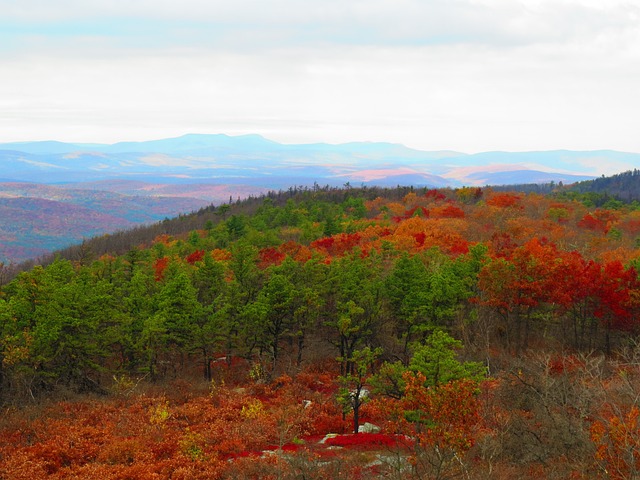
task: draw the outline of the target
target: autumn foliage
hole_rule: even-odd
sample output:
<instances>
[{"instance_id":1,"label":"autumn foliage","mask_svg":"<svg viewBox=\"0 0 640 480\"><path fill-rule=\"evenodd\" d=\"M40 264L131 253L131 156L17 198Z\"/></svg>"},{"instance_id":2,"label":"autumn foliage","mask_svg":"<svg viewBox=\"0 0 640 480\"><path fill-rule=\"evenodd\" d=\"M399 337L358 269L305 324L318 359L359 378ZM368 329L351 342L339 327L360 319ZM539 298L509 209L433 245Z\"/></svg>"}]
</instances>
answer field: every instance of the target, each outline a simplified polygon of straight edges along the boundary
<instances>
[{"instance_id":1,"label":"autumn foliage","mask_svg":"<svg viewBox=\"0 0 640 480\"><path fill-rule=\"evenodd\" d=\"M23 272L0 289L0 479L71 478L140 479L163 478L469 478L631 479L639 475L640 322L640 219L634 205L595 206L573 199L469 187L461 189L353 189L304 192L284 198L272 196L228 207L191 232L161 234L121 255L113 253L79 259L59 259ZM446 331L457 348L449 353L459 364L483 367L443 377L444 359L428 349L429 342ZM358 352L376 351L354 383ZM353 433L356 405L360 419L381 431ZM349 387L355 385L364 394L356 403Z\"/></svg>"}]
</instances>

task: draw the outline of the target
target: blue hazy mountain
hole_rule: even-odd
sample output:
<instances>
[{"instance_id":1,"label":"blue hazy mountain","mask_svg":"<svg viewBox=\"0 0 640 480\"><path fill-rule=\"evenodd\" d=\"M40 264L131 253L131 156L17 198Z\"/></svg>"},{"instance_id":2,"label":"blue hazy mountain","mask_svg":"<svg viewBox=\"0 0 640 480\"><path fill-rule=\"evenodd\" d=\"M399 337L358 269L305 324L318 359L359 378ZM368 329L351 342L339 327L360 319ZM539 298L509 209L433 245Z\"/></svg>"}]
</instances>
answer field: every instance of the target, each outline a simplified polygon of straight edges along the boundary
<instances>
[{"instance_id":1,"label":"blue hazy mountain","mask_svg":"<svg viewBox=\"0 0 640 480\"><path fill-rule=\"evenodd\" d=\"M413 177L422 184L429 178L432 186L484 185L490 183L532 183L540 181L561 181L568 183L595 177L596 165L612 165L612 173L635 167L640 161L640 154L611 151L580 152L563 150L536 152L487 152L472 154L450 151L423 151L392 143L356 142L341 144L281 144L257 135L228 136L224 135L189 134L180 137L141 142L124 142L112 144L75 144L52 141L0 144L0 166L4 180L31 181L46 183L81 182L109 179L121 179L171 183L218 183L258 185L268 188L277 188L312 183L340 185L346 182L386 185L412 181Z\"/></svg>"},{"instance_id":2,"label":"blue hazy mountain","mask_svg":"<svg viewBox=\"0 0 640 480\"><path fill-rule=\"evenodd\" d=\"M507 185L530 184L547 184L553 182L557 183L570 184L579 181L589 180L593 178L589 176L574 175L570 175L529 170L516 170L512 171L488 172L471 173L468 177L475 184L501 186Z\"/></svg>"},{"instance_id":3,"label":"blue hazy mountain","mask_svg":"<svg viewBox=\"0 0 640 480\"><path fill-rule=\"evenodd\" d=\"M231 136L191 134L179 137L142 142L124 142L112 144L76 144L53 141L10 143L0 144L0 262L25 260L77 242L83 238L154 221L234 199L295 186L328 185L334 186L351 185L385 186L410 185L428 188L562 182L566 184L593 178L598 167L607 166L613 174L640 166L640 154L609 151L488 152L472 154L451 151L423 151L392 143L356 142L341 144L281 144L256 135Z\"/></svg>"}]
</instances>

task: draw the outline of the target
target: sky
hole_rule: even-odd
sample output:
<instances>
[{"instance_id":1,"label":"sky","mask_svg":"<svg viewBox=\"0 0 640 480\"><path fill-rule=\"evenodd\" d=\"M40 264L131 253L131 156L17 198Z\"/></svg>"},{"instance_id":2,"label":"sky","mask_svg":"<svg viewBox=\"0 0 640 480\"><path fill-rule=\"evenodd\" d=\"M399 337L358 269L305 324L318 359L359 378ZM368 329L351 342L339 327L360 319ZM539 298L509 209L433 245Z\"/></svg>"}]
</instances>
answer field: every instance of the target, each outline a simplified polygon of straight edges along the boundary
<instances>
[{"instance_id":1,"label":"sky","mask_svg":"<svg viewBox=\"0 0 640 480\"><path fill-rule=\"evenodd\" d=\"M454 150L467 153L498 150L519 151L562 149L640 151L640 0L127 0L0 0L0 142L43 140L106 143L175 137L188 133L258 134L283 143L378 141L400 143L423 150Z\"/></svg>"}]
</instances>

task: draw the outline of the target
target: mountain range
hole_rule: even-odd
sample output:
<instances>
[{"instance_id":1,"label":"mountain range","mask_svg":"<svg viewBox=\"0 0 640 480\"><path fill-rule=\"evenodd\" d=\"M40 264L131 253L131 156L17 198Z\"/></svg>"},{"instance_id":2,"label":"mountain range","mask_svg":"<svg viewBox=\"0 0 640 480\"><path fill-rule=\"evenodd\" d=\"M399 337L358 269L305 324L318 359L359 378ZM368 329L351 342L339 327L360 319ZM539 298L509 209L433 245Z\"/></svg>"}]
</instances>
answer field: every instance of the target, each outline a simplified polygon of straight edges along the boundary
<instances>
[{"instance_id":1,"label":"mountain range","mask_svg":"<svg viewBox=\"0 0 640 480\"><path fill-rule=\"evenodd\" d=\"M593 178L592 166L605 162L634 165L640 160L640 154L611 151L578 152L564 150L540 152L490 152L471 154L449 151L421 151L398 144L365 142L340 144L281 144L256 135L239 136L191 134L182 137L144 142L127 142L111 144L74 144L50 141L0 144L0 161L5 179L51 183L83 182L109 179L138 180L156 183L224 183L258 185L270 188L286 188L301 181L341 185L349 181L370 184L388 183L392 177L410 177L415 185L435 187L494 184L496 180L509 183L530 183L538 179L571 182Z\"/></svg>"},{"instance_id":2,"label":"mountain range","mask_svg":"<svg viewBox=\"0 0 640 480\"><path fill-rule=\"evenodd\" d=\"M84 238L159 220L195 210L212 203L217 204L268 191L315 184L337 186L348 184L372 186L413 185L417 187L448 187L560 182L567 184L595 178L594 165L620 165L619 171L640 165L640 154L611 151L578 152L565 150L538 152L491 152L468 154L452 151L422 151L391 143L358 142L342 144L281 144L256 135L231 136L223 135L190 134L181 137L142 142L124 142L112 144L80 144L51 141L0 144L0 262L25 260L80 241Z\"/></svg>"}]
</instances>

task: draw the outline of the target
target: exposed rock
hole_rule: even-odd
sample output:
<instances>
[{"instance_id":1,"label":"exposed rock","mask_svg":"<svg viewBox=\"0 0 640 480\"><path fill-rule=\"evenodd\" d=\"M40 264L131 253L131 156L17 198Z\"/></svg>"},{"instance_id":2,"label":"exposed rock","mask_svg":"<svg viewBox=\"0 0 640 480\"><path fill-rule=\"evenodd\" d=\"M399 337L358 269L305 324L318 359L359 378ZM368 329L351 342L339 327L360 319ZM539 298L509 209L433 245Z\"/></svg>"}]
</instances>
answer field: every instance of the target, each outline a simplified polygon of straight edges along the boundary
<instances>
[{"instance_id":1,"label":"exposed rock","mask_svg":"<svg viewBox=\"0 0 640 480\"><path fill-rule=\"evenodd\" d=\"M381 430L381 428L373 424L366 422L364 424L359 426L358 431L360 433L379 433Z\"/></svg>"}]
</instances>

